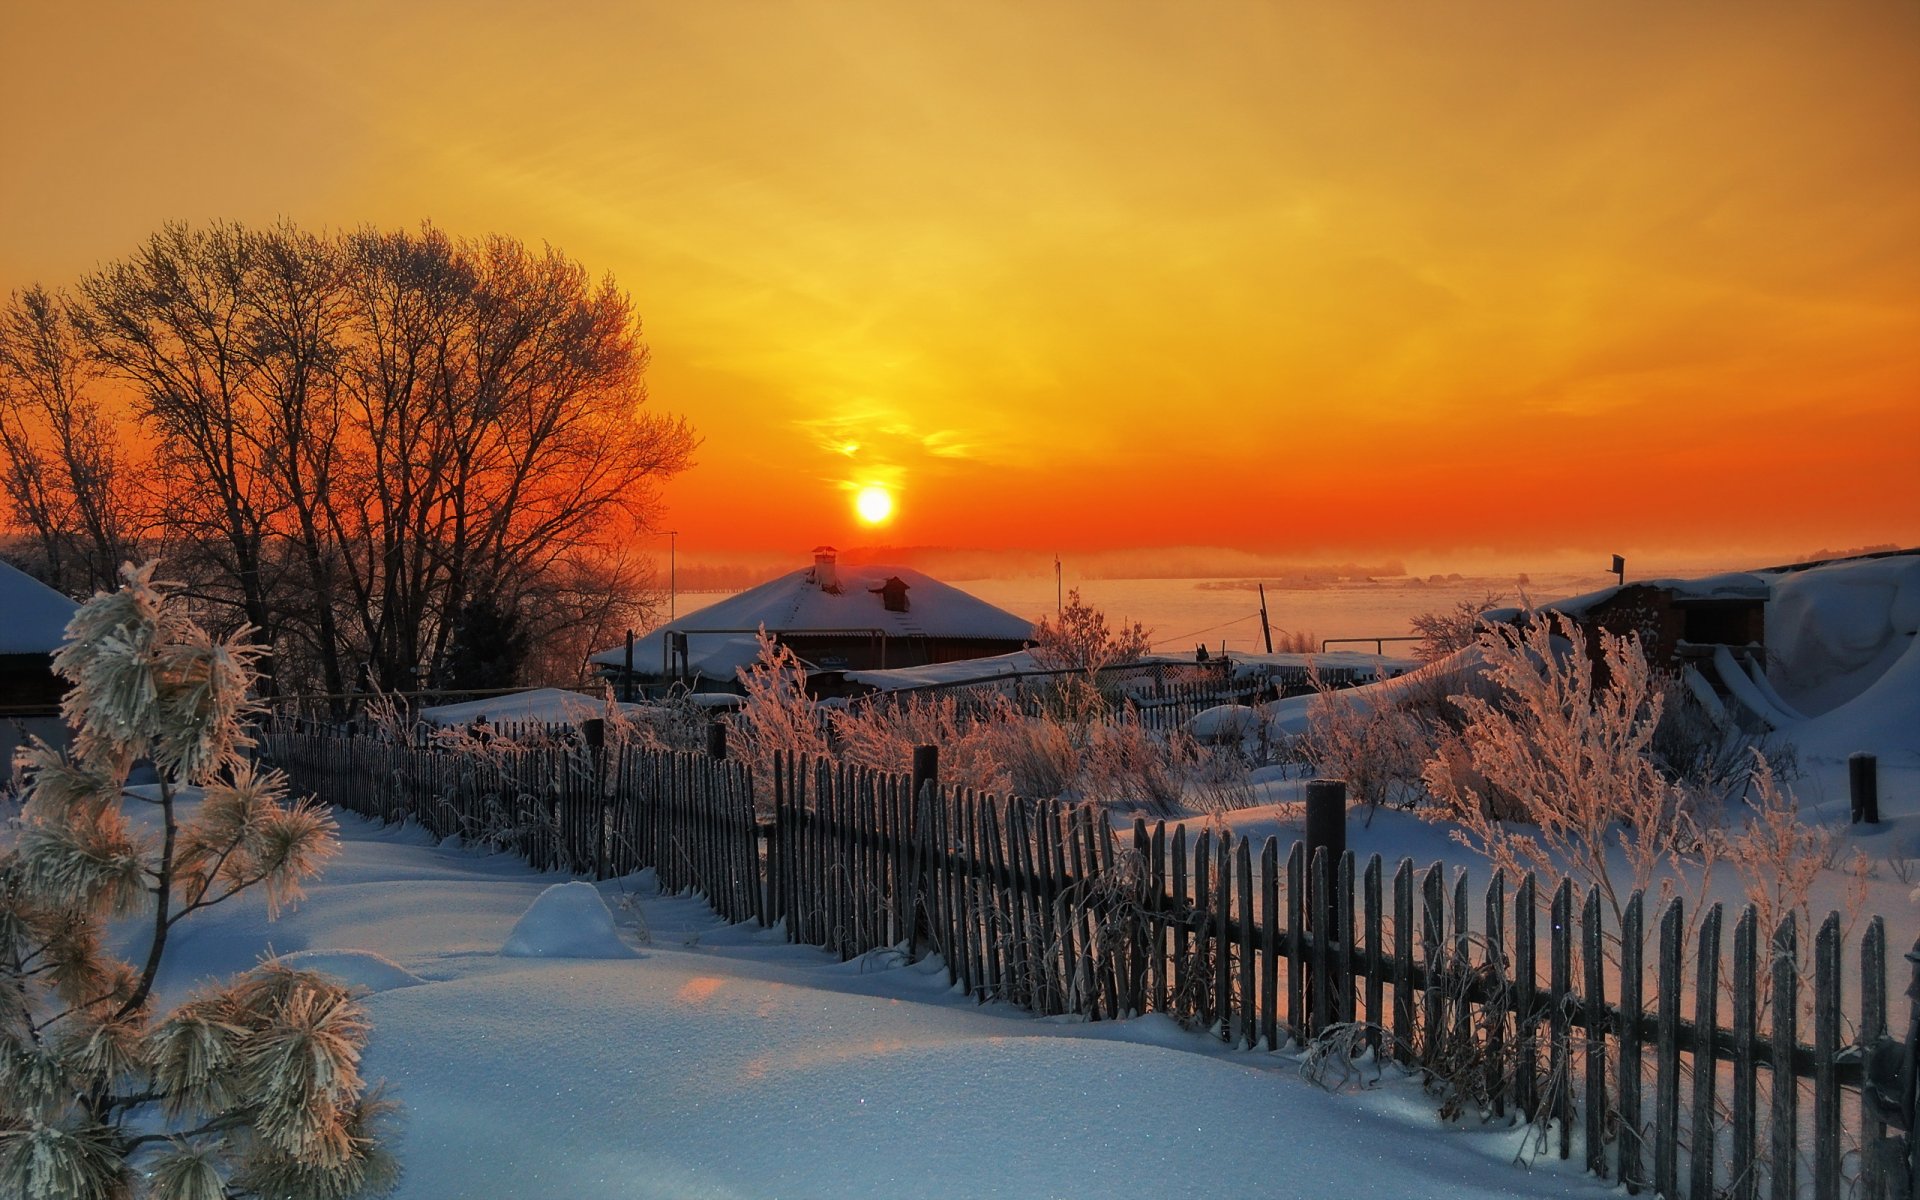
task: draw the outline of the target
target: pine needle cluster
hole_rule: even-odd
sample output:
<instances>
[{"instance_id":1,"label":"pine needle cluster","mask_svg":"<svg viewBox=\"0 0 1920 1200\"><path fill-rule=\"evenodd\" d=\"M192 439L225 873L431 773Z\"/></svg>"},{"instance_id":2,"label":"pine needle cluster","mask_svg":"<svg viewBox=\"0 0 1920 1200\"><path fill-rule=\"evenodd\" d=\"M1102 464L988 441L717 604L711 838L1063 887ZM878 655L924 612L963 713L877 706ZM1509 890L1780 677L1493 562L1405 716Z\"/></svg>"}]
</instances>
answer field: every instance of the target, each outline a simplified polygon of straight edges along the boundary
<instances>
[{"instance_id":1,"label":"pine needle cluster","mask_svg":"<svg viewBox=\"0 0 1920 1200\"><path fill-rule=\"evenodd\" d=\"M286 778L245 758L255 657L244 631L216 640L193 622L149 566L123 568L124 586L87 603L74 616L54 668L72 684L63 708L75 735L70 753L39 743L24 753L26 803L0 843L0 1196L73 1200L225 1200L246 1197L322 1200L379 1194L395 1179L376 1127L391 1107L358 1074L370 1022L352 991L323 975L267 964L194 996L170 1011L155 1011L154 989L172 929L190 915L258 887L271 914L292 903L336 849L336 827L325 809L308 800L288 802ZM103 945L110 920L147 934L143 961L122 961ZM158 784L130 791L127 776L138 760L151 760ZM157 821L130 821L129 807L152 804Z\"/></svg>"}]
</instances>

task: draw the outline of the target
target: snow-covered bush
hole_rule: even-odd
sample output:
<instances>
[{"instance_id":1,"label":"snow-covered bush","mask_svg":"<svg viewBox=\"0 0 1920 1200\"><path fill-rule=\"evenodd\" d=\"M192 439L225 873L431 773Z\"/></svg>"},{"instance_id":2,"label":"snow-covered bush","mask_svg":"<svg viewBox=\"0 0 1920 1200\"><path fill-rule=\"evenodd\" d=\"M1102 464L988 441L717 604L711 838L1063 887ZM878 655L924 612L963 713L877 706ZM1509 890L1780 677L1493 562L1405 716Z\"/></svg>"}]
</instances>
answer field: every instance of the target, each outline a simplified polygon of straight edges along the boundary
<instances>
[{"instance_id":1,"label":"snow-covered bush","mask_svg":"<svg viewBox=\"0 0 1920 1200\"><path fill-rule=\"evenodd\" d=\"M317 973L267 965L208 988L167 1013L154 1010L154 988L174 928L193 914L257 887L270 914L292 902L336 848L331 816L310 800L286 803L286 778L244 759L256 650L239 639L210 639L145 568L128 567L121 590L97 596L75 614L54 669L73 684L63 709L75 732L71 757L40 743L27 752L26 802L0 853L0 1195L32 1198L209 1200L226 1196L345 1197L383 1192L394 1176L374 1125L389 1106L367 1091L357 1069L370 1024L350 990ZM146 937L138 962L123 961L106 950L107 925L116 918ZM126 779L138 759L151 759L158 779L153 796L127 790ZM123 811L129 800L150 805L157 829L144 831Z\"/></svg>"},{"instance_id":2,"label":"snow-covered bush","mask_svg":"<svg viewBox=\"0 0 1920 1200\"><path fill-rule=\"evenodd\" d=\"M941 779L949 785L984 793L1003 794L1012 786L1009 773L997 755L996 725L1023 719L1006 703L992 703L968 713L953 696L912 696L881 698L834 712L830 719L839 754L846 760L878 771L898 773L910 772L914 747L929 745L939 746Z\"/></svg>"},{"instance_id":3,"label":"snow-covered bush","mask_svg":"<svg viewBox=\"0 0 1920 1200\"><path fill-rule=\"evenodd\" d=\"M1110 627L1104 612L1085 603L1077 588L1069 591L1059 614L1052 621L1043 617L1034 630L1033 658L1044 668L1081 670L1093 675L1105 668L1137 661L1150 649L1148 632L1137 622L1116 628Z\"/></svg>"},{"instance_id":4,"label":"snow-covered bush","mask_svg":"<svg viewBox=\"0 0 1920 1200\"><path fill-rule=\"evenodd\" d=\"M790 648L776 641L762 629L758 636L758 657L739 673L747 699L734 720L742 736L741 756L749 763L756 780L766 785L765 794L770 797L775 757L821 757L828 752L827 724L819 706L806 691L807 670Z\"/></svg>"},{"instance_id":5,"label":"snow-covered bush","mask_svg":"<svg viewBox=\"0 0 1920 1200\"><path fill-rule=\"evenodd\" d=\"M1682 788L1660 772L1648 750L1663 710L1663 692L1636 639L1595 630L1606 682L1598 683L1583 631L1560 614L1550 613L1519 626L1503 625L1481 631L1479 645L1489 678L1501 689L1496 699L1469 693L1453 698L1467 720L1457 746L1428 760L1423 779L1464 844L1483 846L1492 864L1515 876L1532 869L1550 877L1564 871L1599 890L1618 921L1633 889L1671 894L1670 868L1701 852L1705 843ZM1629 874L1619 879L1609 855L1619 847Z\"/></svg>"},{"instance_id":6,"label":"snow-covered bush","mask_svg":"<svg viewBox=\"0 0 1920 1200\"><path fill-rule=\"evenodd\" d=\"M1480 600L1461 600L1449 609L1425 612L1410 618L1410 628L1422 639L1412 652L1421 662L1434 662L1474 645L1485 623L1484 613L1501 605L1506 597L1487 591Z\"/></svg>"},{"instance_id":7,"label":"snow-covered bush","mask_svg":"<svg viewBox=\"0 0 1920 1200\"><path fill-rule=\"evenodd\" d=\"M1171 814L1182 799L1190 769L1200 757L1191 738L1182 733L1156 734L1136 720L1119 720L1093 728L1081 766L1080 791L1086 799L1126 809L1143 810L1158 817Z\"/></svg>"},{"instance_id":8,"label":"snow-covered bush","mask_svg":"<svg viewBox=\"0 0 1920 1200\"><path fill-rule=\"evenodd\" d=\"M1324 682L1311 661L1308 670L1317 694L1309 710L1309 725L1305 738L1305 753L1321 774L1346 781L1350 802L1368 805L1370 812L1381 806L1410 808L1427 795L1422 772L1439 744L1434 725L1420 705L1402 702L1402 697L1375 695L1360 700Z\"/></svg>"}]
</instances>

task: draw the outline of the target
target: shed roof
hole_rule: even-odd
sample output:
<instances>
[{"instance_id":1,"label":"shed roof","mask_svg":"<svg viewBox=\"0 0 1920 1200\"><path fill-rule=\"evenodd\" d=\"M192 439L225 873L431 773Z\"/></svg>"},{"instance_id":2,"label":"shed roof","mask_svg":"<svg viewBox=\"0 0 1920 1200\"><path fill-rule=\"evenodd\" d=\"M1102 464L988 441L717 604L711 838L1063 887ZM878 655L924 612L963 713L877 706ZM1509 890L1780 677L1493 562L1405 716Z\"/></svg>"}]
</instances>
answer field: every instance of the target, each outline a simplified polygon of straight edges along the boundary
<instances>
[{"instance_id":1,"label":"shed roof","mask_svg":"<svg viewBox=\"0 0 1920 1200\"><path fill-rule=\"evenodd\" d=\"M0 623L0 655L49 654L59 649L66 639L66 627L79 606L76 602L4 562L0 562Z\"/></svg>"},{"instance_id":2,"label":"shed roof","mask_svg":"<svg viewBox=\"0 0 1920 1200\"><path fill-rule=\"evenodd\" d=\"M763 626L771 634L868 635L1019 642L1032 638L1033 623L921 572L900 566L838 564L833 591L819 586L813 567L795 571L691 613L636 640L633 657L637 671L652 675L666 660L669 631L689 633L689 668L711 678L731 679L736 669L756 657L755 632ZM912 590L909 612L887 610L882 589L895 578ZM624 666L625 646L620 645L593 655L591 662L608 667Z\"/></svg>"}]
</instances>

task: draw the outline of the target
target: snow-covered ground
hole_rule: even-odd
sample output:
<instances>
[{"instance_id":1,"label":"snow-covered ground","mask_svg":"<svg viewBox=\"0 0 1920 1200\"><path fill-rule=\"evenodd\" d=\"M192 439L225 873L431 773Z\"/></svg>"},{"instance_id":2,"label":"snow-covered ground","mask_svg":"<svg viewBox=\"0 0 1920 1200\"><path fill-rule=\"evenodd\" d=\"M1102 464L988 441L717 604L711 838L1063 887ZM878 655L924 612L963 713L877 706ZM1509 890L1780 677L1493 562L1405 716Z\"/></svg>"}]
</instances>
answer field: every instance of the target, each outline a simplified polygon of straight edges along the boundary
<instances>
[{"instance_id":1,"label":"snow-covered ground","mask_svg":"<svg viewBox=\"0 0 1920 1200\"><path fill-rule=\"evenodd\" d=\"M416 828L380 828L342 813L343 851L298 910L269 925L258 902L209 911L177 930L164 983L176 998L202 976L246 967L269 947L376 988L367 1001L376 1026L364 1067L403 1104L401 1197L1176 1197L1180 1196L1527 1197L1600 1195L1607 1187L1549 1156L1523 1167L1525 1131L1445 1126L1414 1083L1392 1076L1375 1087L1331 1093L1304 1081L1291 1054L1229 1051L1160 1017L1109 1023L1061 1023L953 994L937 960L907 965L887 955L846 963L753 926L725 926L696 898L658 896L648 875L596 885L619 931L618 945L578 931L600 919L573 884L528 913L561 876L536 874L515 858L435 845ZM544 956L567 937L602 959Z\"/></svg>"}]
</instances>

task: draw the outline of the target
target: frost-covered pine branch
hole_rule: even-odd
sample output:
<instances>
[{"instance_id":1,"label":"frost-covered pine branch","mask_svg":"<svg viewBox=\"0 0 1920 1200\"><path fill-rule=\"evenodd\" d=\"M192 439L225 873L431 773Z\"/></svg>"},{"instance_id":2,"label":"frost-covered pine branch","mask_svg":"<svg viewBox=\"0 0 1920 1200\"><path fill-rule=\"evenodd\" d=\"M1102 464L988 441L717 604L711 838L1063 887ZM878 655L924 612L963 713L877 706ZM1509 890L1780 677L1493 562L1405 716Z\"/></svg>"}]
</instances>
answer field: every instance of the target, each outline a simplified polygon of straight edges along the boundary
<instances>
[{"instance_id":1,"label":"frost-covered pine branch","mask_svg":"<svg viewBox=\"0 0 1920 1200\"><path fill-rule=\"evenodd\" d=\"M120 590L98 596L76 612L54 666L72 685L63 709L75 732L71 754L39 742L25 753L25 806L0 851L0 1195L30 1198L195 1200L268 1195L304 1200L377 1194L394 1179L376 1127L388 1104L366 1088L358 1069L369 1021L352 991L321 975L268 965L216 986L165 1013L153 1011L153 989L173 927L194 913L257 887L271 915L292 902L337 848L333 819L310 800L288 803L286 778L244 758L256 651L240 634L217 640L195 625L149 566L127 566ZM158 828L150 832L126 816L128 772L143 757L155 764ZM121 961L103 948L104 925L116 918L148 931L140 962Z\"/></svg>"}]
</instances>

